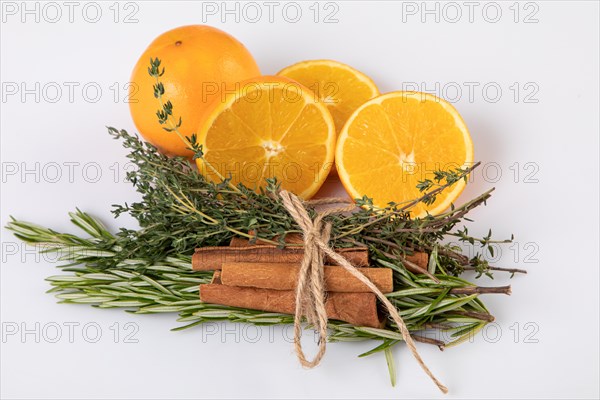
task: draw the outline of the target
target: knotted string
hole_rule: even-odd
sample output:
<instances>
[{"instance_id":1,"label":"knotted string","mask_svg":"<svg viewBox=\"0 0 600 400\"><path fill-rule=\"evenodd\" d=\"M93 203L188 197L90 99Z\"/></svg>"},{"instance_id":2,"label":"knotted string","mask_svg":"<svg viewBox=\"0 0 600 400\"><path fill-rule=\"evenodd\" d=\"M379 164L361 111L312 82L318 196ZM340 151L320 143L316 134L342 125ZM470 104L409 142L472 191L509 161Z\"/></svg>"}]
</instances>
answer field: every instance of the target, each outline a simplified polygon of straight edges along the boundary
<instances>
[{"instance_id":1,"label":"knotted string","mask_svg":"<svg viewBox=\"0 0 600 400\"><path fill-rule=\"evenodd\" d=\"M314 220L311 219L301 200L293 194L285 190L280 192L284 207L300 227L303 233L304 243L304 255L301 265L296 291L296 304L294 320L294 343L295 351L300 362L303 366L311 368L319 364L326 351L327 327L327 317L325 305L325 291L323 267L324 256L327 256L368 287L380 300L384 305L398 328L404 340L417 362L443 393L447 393L448 389L433 375L420 356L405 324L396 308L376 286L345 258L331 249L328 244L331 230L331 223L322 221L328 215L352 210L356 206L352 204L339 208L331 208L317 214ZM318 351L312 360L307 359L302 348L301 339L302 330L301 323L302 316L306 317L308 323L312 325L318 334ZM325 199L317 204L332 204L335 202Z\"/></svg>"}]
</instances>

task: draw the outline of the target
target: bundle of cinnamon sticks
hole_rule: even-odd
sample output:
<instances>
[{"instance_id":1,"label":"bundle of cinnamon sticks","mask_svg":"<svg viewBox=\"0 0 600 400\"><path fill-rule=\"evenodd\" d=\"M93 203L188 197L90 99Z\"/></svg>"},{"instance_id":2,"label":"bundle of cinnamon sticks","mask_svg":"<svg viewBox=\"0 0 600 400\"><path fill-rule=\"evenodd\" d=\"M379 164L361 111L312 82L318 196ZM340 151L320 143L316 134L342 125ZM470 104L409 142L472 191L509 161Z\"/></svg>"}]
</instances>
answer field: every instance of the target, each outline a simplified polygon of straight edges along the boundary
<instances>
[{"instance_id":1,"label":"bundle of cinnamon sticks","mask_svg":"<svg viewBox=\"0 0 600 400\"><path fill-rule=\"evenodd\" d=\"M230 246L197 248L192 259L193 270L215 270L212 283L200 285L200 298L204 302L277 313L295 314L295 290L303 254L302 239L299 235L287 235L286 243L298 246L281 248L260 241L254 244L245 239L235 237L231 241ZM378 310L376 296L361 282L340 266L336 266L334 261L325 259L324 275L326 294L326 309L328 318L339 320L358 326L381 327L383 322ZM354 265L385 294L393 291L393 281L392 270L388 268L369 268L368 251L366 247L335 249ZM421 268L427 268L427 255L423 253L416 253L409 258L409 262Z\"/></svg>"}]
</instances>

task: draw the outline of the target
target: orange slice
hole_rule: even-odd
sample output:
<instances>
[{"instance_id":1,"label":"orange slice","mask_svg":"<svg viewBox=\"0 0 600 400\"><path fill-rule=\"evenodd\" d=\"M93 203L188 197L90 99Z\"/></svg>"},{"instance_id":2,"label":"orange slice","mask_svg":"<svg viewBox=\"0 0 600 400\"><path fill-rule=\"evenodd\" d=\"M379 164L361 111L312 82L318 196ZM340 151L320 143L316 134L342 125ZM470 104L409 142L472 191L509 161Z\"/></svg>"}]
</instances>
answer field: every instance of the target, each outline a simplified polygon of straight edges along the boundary
<instances>
[{"instance_id":1,"label":"orange slice","mask_svg":"<svg viewBox=\"0 0 600 400\"><path fill-rule=\"evenodd\" d=\"M416 188L419 181L433 178L433 171L469 167L473 161L473 144L466 126L460 115L450 103L430 94L413 92L392 92L366 102L352 114L339 135L335 155L337 170L342 183L351 197L360 198L364 195L372 198L375 206L384 208L389 202L402 203L419 197L423 194ZM447 209L463 190L466 183L462 179L438 195L436 201L428 206L420 202L411 209L411 217L422 217L429 213L435 215Z\"/></svg>"},{"instance_id":2,"label":"orange slice","mask_svg":"<svg viewBox=\"0 0 600 400\"><path fill-rule=\"evenodd\" d=\"M212 181L219 181L223 178L230 178L233 184L241 183L255 191L266 185L266 178L277 178L282 187L306 199L315 194L326 178L333 164L336 137L333 119L324 104L315 100L311 91L300 84L286 78L264 76L240 83L235 91L230 92L215 102L198 130L198 142L203 145L204 157L197 160L198 166L205 176Z\"/></svg>"},{"instance_id":3,"label":"orange slice","mask_svg":"<svg viewBox=\"0 0 600 400\"><path fill-rule=\"evenodd\" d=\"M294 64L283 69L277 75L290 78L313 90L318 101L325 104L333 116L337 133L341 130L348 118L357 108L368 100L380 95L378 89L373 81L363 73L345 64L330 60L309 60Z\"/></svg>"}]
</instances>

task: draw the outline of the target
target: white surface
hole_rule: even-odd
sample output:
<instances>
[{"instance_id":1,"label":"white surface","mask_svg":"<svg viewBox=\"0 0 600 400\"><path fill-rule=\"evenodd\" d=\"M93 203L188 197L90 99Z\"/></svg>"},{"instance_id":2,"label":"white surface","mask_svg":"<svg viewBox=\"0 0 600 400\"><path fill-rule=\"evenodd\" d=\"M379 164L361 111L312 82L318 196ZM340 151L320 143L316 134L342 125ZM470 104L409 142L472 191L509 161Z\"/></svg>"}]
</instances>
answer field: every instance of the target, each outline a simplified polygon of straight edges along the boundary
<instances>
[{"instance_id":1,"label":"white surface","mask_svg":"<svg viewBox=\"0 0 600 400\"><path fill-rule=\"evenodd\" d=\"M264 18L256 23L208 15L204 21L231 33L247 45L265 73L273 73L296 60L331 57L348 63L371 75L384 92L423 83L427 90L436 90L436 81L450 98L458 84L464 96L455 102L472 132L477 158L487 164L490 179L498 166L503 174L497 182L483 179L481 170L463 195L464 200L494 185L497 189L487 207L475 210L473 232L486 233L489 226L500 239L514 233L521 249L517 261L507 247L497 265L526 267L531 273L512 279L513 296L484 298L498 322L472 342L444 352L422 345L418 348L437 376L451 389L448 398L570 397L591 398L599 397L598 298L598 67L598 2L547 1L519 5L519 23L514 23L514 2L498 2L503 14L497 23L487 22L482 13L486 3L476 3L470 23L467 6L458 1L463 19L451 24L456 9L442 8L439 23L433 15L401 14L424 6L420 2L406 3L353 1L338 2L337 23L314 23L310 2L298 3L304 13L299 23L286 23L278 6L270 23L263 3ZM179 333L168 332L176 323L173 316L133 316L120 311L56 304L43 278L56 272L52 264L21 249L13 255L15 239L2 229L1 317L4 334L13 327L32 329L39 323L40 344L34 334L5 336L1 345L1 394L3 398L105 398L288 397L343 398L434 397L440 395L402 345L395 350L399 373L397 388L390 387L382 353L362 360L355 357L373 344L330 344L324 363L313 371L300 368L288 340L291 331L263 329L261 339L252 344L256 331L236 325L220 325ZM3 97L1 107L2 225L11 215L62 230L73 231L66 214L77 206L103 219L111 229L133 225L129 219L113 220L109 212L111 204L137 199L129 184L122 183L126 152L106 134L105 125L134 130L126 103L114 101L111 84L125 85L137 57L155 36L178 25L203 23L201 2L137 2L136 24L122 21L136 7L120 5L119 23L114 23L113 2L99 2L103 15L97 24L86 22L81 11L85 3L78 3L70 23L67 6L61 3L62 19L52 24L56 11L48 8L37 23L34 15L22 15L21 2L11 3L19 9L15 16L4 1L1 42ZM6 84L33 88L37 81L42 88L53 81L63 88L62 98L52 104L52 83L38 103L33 96L8 95ZM81 331L84 323L97 323L103 334L98 343L89 343ZM104 91L97 103L88 102L80 88L93 81ZM124 343L127 322L137 324L136 343ZM526 263L524 257L536 247L523 248L529 241L538 246L537 263ZM78 83L71 103L64 81ZM526 103L524 96L537 88L536 103ZM510 166L518 161L521 171L516 183ZM510 88L517 81L521 91L516 103ZM493 103L493 85L502 88L502 97ZM48 341L56 335L56 324L61 326L62 336L56 344ZM111 326L117 322L121 335L115 344ZM71 344L66 323L77 322ZM40 177L22 172L38 164ZM523 18L533 12L538 23L523 23ZM536 183L525 183L527 172L535 172ZM482 281L483 286L507 282L499 274L493 283ZM487 99L480 88L491 82ZM476 86L471 100L468 95L468 85ZM94 183L97 166L103 175ZM75 162L70 180L68 162ZM495 18L488 5L486 18ZM57 164L62 175L56 180Z\"/></svg>"}]
</instances>

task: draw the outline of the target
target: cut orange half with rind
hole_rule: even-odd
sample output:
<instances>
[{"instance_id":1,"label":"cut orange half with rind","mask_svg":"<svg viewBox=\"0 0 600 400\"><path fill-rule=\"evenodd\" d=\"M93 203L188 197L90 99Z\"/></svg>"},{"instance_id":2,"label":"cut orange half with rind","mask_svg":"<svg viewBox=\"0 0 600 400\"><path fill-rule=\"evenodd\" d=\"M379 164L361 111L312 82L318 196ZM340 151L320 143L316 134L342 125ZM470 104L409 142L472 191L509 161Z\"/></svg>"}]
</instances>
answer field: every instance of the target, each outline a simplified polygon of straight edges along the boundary
<instances>
[{"instance_id":1,"label":"cut orange half with rind","mask_svg":"<svg viewBox=\"0 0 600 400\"><path fill-rule=\"evenodd\" d=\"M342 128L350 115L363 103L379 95L379 91L373 80L363 73L350 66L337 61L329 60L307 60L288 66L277 73L278 76L284 76L297 81L313 91L318 101L324 103L331 113L338 133Z\"/></svg>"},{"instance_id":2,"label":"cut orange half with rind","mask_svg":"<svg viewBox=\"0 0 600 400\"><path fill-rule=\"evenodd\" d=\"M433 179L433 171L470 167L473 162L473 144L467 128L462 118L450 103L431 94L416 92L391 92L370 100L357 109L350 117L338 136L335 159L340 179L351 198L370 197L377 208L384 208L391 202L400 204L423 196L417 186L420 180ZM422 217L428 214L436 215L447 209L456 199L465 187L465 180L461 180L442 192L431 205L417 204L410 209L411 217Z\"/></svg>"},{"instance_id":3,"label":"cut orange half with rind","mask_svg":"<svg viewBox=\"0 0 600 400\"><path fill-rule=\"evenodd\" d=\"M212 105L197 133L197 140L203 147L203 157L197 160L198 169L210 180L216 182L228 177L234 185L241 183L254 191L266 186L266 179L276 177L282 189L288 190L305 199L312 197L318 190L326 178L333 164L336 136L333 119L324 104L315 101L313 93L301 84L287 78L265 76L240 83L235 91L228 93Z\"/></svg>"}]
</instances>

